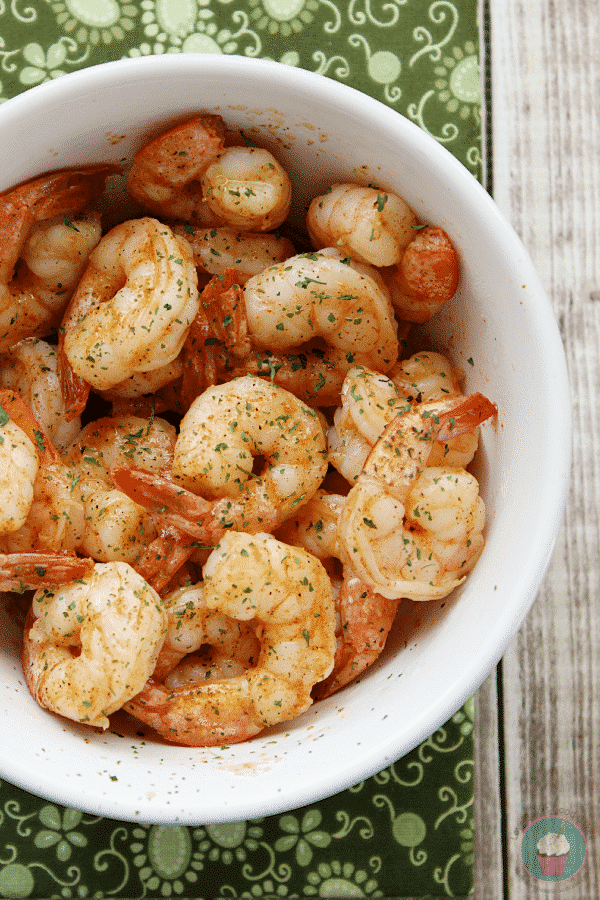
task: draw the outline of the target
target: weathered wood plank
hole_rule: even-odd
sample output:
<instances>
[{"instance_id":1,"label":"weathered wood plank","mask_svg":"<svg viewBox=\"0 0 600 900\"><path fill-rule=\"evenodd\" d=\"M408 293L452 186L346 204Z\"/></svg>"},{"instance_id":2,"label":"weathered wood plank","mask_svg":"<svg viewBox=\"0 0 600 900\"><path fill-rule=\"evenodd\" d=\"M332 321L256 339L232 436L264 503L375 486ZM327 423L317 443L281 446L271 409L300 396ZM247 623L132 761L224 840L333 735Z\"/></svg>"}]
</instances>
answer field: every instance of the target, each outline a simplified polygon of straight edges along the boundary
<instances>
[{"instance_id":1,"label":"weathered wood plank","mask_svg":"<svg viewBox=\"0 0 600 900\"><path fill-rule=\"evenodd\" d=\"M540 816L560 815L577 823L586 837L588 854L585 864L573 878L560 884L560 900L600 896L600 551L598 511L600 504L600 105L598 100L600 84L600 5L594 0L496 0L492 3L494 196L525 242L550 298L561 328L572 383L574 426L573 476L564 524L544 585L524 625L503 658L503 688L506 796L508 900L547 898L549 884L532 879L520 862L520 838L527 825Z\"/></svg>"},{"instance_id":2,"label":"weathered wood plank","mask_svg":"<svg viewBox=\"0 0 600 900\"><path fill-rule=\"evenodd\" d=\"M501 824L501 813L497 687L497 677L495 669L476 693L475 768L475 795L474 816L476 837L474 879L474 900L504 900Z\"/></svg>"}]
</instances>

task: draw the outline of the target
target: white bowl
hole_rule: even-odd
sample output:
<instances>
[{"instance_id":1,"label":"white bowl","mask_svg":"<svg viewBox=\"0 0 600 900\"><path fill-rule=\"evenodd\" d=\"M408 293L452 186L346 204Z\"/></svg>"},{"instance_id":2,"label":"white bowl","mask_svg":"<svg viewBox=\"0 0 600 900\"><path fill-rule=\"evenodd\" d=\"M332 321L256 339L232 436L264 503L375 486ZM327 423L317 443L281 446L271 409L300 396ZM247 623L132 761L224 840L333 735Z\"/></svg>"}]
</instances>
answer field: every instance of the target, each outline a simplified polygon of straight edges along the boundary
<instances>
[{"instance_id":1,"label":"white bowl","mask_svg":"<svg viewBox=\"0 0 600 900\"><path fill-rule=\"evenodd\" d=\"M488 514L485 550L469 580L447 603L408 604L406 623L394 632L381 659L365 676L287 725L269 730L249 742L222 749L190 749L137 738L133 727L117 718L114 729L100 735L42 710L28 694L20 664L20 634L0 609L0 776L44 798L106 816L149 823L213 823L273 814L327 797L377 772L412 749L452 715L488 675L519 628L540 586L562 518L570 465L570 403L564 354L552 310L525 250L488 195L460 163L418 127L373 99L325 77L266 61L230 56L171 55L97 65L30 90L0 107L0 191L51 169L127 159L149 138L187 115L210 109L274 150L294 180L297 217L302 218L306 200L335 180L367 179L404 196L420 218L445 228L460 251L463 273L458 293L429 330L434 342L467 372L466 390L483 392L499 406L498 424L485 424L477 469Z\"/></svg>"}]
</instances>

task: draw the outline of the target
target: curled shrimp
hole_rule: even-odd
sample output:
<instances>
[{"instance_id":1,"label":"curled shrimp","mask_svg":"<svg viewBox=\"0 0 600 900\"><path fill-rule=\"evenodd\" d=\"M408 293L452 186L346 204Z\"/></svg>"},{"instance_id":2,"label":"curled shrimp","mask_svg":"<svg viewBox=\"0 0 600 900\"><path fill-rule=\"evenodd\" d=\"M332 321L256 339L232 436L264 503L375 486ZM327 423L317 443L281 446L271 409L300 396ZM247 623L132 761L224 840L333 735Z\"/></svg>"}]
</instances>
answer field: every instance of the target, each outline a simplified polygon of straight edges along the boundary
<instances>
[{"instance_id":1,"label":"curled shrimp","mask_svg":"<svg viewBox=\"0 0 600 900\"><path fill-rule=\"evenodd\" d=\"M129 467L113 467L111 472L114 482L135 500L200 542L215 545L227 529L254 532L273 529L310 498L320 485L327 471L325 436L319 415L284 389L258 378L246 376L228 383L210 388L195 400L181 422L170 477L159 478ZM253 473L254 457L263 461L261 473Z\"/></svg>"},{"instance_id":2,"label":"curled shrimp","mask_svg":"<svg viewBox=\"0 0 600 900\"><path fill-rule=\"evenodd\" d=\"M55 550L73 551L79 546L83 533L83 508L77 471L66 465L25 402L13 391L2 389L0 393L0 483L3 501L0 517L0 547L6 553Z\"/></svg>"},{"instance_id":3,"label":"curled shrimp","mask_svg":"<svg viewBox=\"0 0 600 900\"><path fill-rule=\"evenodd\" d=\"M0 352L4 352L24 337L46 335L57 325L84 268L89 254L101 237L99 214L88 211L88 207L102 192L106 178L117 170L114 166L100 165L87 169L67 170L49 174L19 186L0 196Z\"/></svg>"},{"instance_id":4,"label":"curled shrimp","mask_svg":"<svg viewBox=\"0 0 600 900\"><path fill-rule=\"evenodd\" d=\"M397 314L401 319L416 323L428 322L455 294L459 281L459 265L457 253L447 233L439 227L427 226L419 230L406 248L399 263L385 273L393 304Z\"/></svg>"},{"instance_id":5,"label":"curled shrimp","mask_svg":"<svg viewBox=\"0 0 600 900\"><path fill-rule=\"evenodd\" d=\"M378 267L392 266L400 262L403 252L413 237L417 219L407 203L397 194L351 183L333 184L325 194L315 197L310 203L306 219L306 223L312 246L318 250L329 247L335 247L348 254L358 261Z\"/></svg>"},{"instance_id":6,"label":"curled shrimp","mask_svg":"<svg viewBox=\"0 0 600 900\"><path fill-rule=\"evenodd\" d=\"M452 364L449 358L438 352L429 350L415 352L409 357L398 361L396 365L388 374L402 394L407 397L424 401L438 400L461 395L464 372Z\"/></svg>"},{"instance_id":7,"label":"curled shrimp","mask_svg":"<svg viewBox=\"0 0 600 900\"><path fill-rule=\"evenodd\" d=\"M175 237L168 227L151 218L128 221L116 226L104 237L91 255L88 264L63 319L59 344L63 390L70 402L70 415L78 414L84 408L90 386L101 393L124 383L134 374L166 370L168 378L172 376L169 366L180 353L189 328L198 311L197 276L188 242Z\"/></svg>"},{"instance_id":8,"label":"curled shrimp","mask_svg":"<svg viewBox=\"0 0 600 900\"><path fill-rule=\"evenodd\" d=\"M316 253L300 254L279 265L270 267L247 282L243 290L249 331L256 348L277 351L288 351L319 336L328 344L341 351L356 362L386 370L396 363L398 352L397 329L388 293L375 269L352 262L336 250L330 249Z\"/></svg>"},{"instance_id":9,"label":"curled shrimp","mask_svg":"<svg viewBox=\"0 0 600 900\"><path fill-rule=\"evenodd\" d=\"M201 115L164 132L145 145L135 154L127 181L127 189L132 197L157 216L211 226L219 223L203 196L200 180L206 168L224 148L225 127L220 116L212 115Z\"/></svg>"},{"instance_id":10,"label":"curled shrimp","mask_svg":"<svg viewBox=\"0 0 600 900\"><path fill-rule=\"evenodd\" d=\"M433 404L411 404L388 425L370 453L361 474L349 493L340 516L338 528L342 561L383 597L419 600L438 599L446 596L463 581L482 551L485 510L476 479L462 468L444 467L425 468L433 441L472 428L496 412L496 407L480 394Z\"/></svg>"},{"instance_id":11,"label":"curled shrimp","mask_svg":"<svg viewBox=\"0 0 600 900\"><path fill-rule=\"evenodd\" d=\"M142 689L153 669L166 632L166 616L160 596L126 563L113 562L96 564L90 574L51 589L41 589L35 594L25 627L23 647L23 667L28 687L32 695L41 706L69 719L104 729L110 725L108 717Z\"/></svg>"},{"instance_id":12,"label":"curled shrimp","mask_svg":"<svg viewBox=\"0 0 600 900\"><path fill-rule=\"evenodd\" d=\"M169 687L151 678L143 690L124 706L126 710L159 732L166 740L189 746L211 746L248 740L267 727L295 718L310 707L312 686L325 678L331 670L335 650L333 597L329 578L321 563L300 548L291 548L267 534L250 535L234 532L225 535L220 544L211 554L203 570L206 608L253 626L260 643L260 651L255 665L237 676L223 680L203 679L198 683Z\"/></svg>"},{"instance_id":13,"label":"curled shrimp","mask_svg":"<svg viewBox=\"0 0 600 900\"><path fill-rule=\"evenodd\" d=\"M313 689L313 698L317 700L326 698L354 680L374 664L381 655L394 622L400 601L399 599L388 599L376 591L346 567L343 574L336 603L337 618L336 637L336 651L333 669L329 675Z\"/></svg>"},{"instance_id":14,"label":"curled shrimp","mask_svg":"<svg viewBox=\"0 0 600 900\"><path fill-rule=\"evenodd\" d=\"M263 496L272 509L278 508L282 517L313 495L325 474L327 465L323 430L318 415L291 394L272 384L249 376L210 389L196 399L182 420L174 452L172 475L175 481L188 489L213 499L225 497L238 499L240 493ZM252 477L253 456L262 456L266 462L264 474L260 478ZM257 509L262 503L257 499Z\"/></svg>"},{"instance_id":15,"label":"curled shrimp","mask_svg":"<svg viewBox=\"0 0 600 900\"><path fill-rule=\"evenodd\" d=\"M425 402L440 401L454 397L464 396L462 385L464 374L461 370L453 366L449 359L440 353L431 351L421 351L400 362L389 372L389 376L402 395ZM442 465L466 468L474 458L479 442L480 428L476 427L441 441L437 440L433 444L428 461L429 466Z\"/></svg>"},{"instance_id":16,"label":"curled shrimp","mask_svg":"<svg viewBox=\"0 0 600 900\"><path fill-rule=\"evenodd\" d=\"M84 509L85 521L82 539L78 549L100 562L123 561L135 566L148 547L158 536L158 530L147 511L114 486L109 473L113 465L135 465L148 472L159 472L171 466L176 437L175 428L163 419L155 417L151 420L133 416L104 417L89 423L83 428L63 459L77 471Z\"/></svg>"},{"instance_id":17,"label":"curled shrimp","mask_svg":"<svg viewBox=\"0 0 600 900\"><path fill-rule=\"evenodd\" d=\"M0 357L0 387L14 391L22 397L35 417L59 452L64 451L76 437L81 428L79 416L67 422L65 415L65 405L60 388L58 372L58 355L56 346L38 338L32 337L23 339Z\"/></svg>"},{"instance_id":18,"label":"curled shrimp","mask_svg":"<svg viewBox=\"0 0 600 900\"><path fill-rule=\"evenodd\" d=\"M332 558L340 559L340 547L338 535L338 521L346 499L344 495L330 492L320 487L308 502L285 521L276 532L278 537L286 543L296 546L301 546L317 558L324 562Z\"/></svg>"},{"instance_id":19,"label":"curled shrimp","mask_svg":"<svg viewBox=\"0 0 600 900\"><path fill-rule=\"evenodd\" d=\"M401 394L392 380L385 375L365 367L354 367L346 374L340 395L340 404L335 411L333 423L328 430L328 460L348 482L354 483L361 473L367 457L386 426L392 421L401 408L406 408L407 400Z\"/></svg>"},{"instance_id":20,"label":"curled shrimp","mask_svg":"<svg viewBox=\"0 0 600 900\"><path fill-rule=\"evenodd\" d=\"M198 116L163 133L147 144L135 155L128 179L128 192L139 202L157 215L202 226L229 225L244 231L273 231L287 218L291 201L291 184L286 172L268 150L252 146L225 146L226 131L220 116L206 114Z\"/></svg>"},{"instance_id":21,"label":"curled shrimp","mask_svg":"<svg viewBox=\"0 0 600 900\"><path fill-rule=\"evenodd\" d=\"M417 323L426 323L454 294L458 286L459 276L458 256L447 233L439 227L418 225L413 212L403 199L396 194L354 184L344 183L333 185L329 192L312 200L307 215L307 226L311 242L316 249L332 246L348 253L356 259L382 269L396 313L401 320Z\"/></svg>"},{"instance_id":22,"label":"curled shrimp","mask_svg":"<svg viewBox=\"0 0 600 900\"><path fill-rule=\"evenodd\" d=\"M340 396L341 403L334 413L333 425L328 429L328 461L352 484L357 480L372 449L385 429L399 413L408 410L413 399L426 402L464 396L460 388L458 371L440 354L422 353L396 365L388 376L364 367L355 367L346 374ZM467 466L473 459L479 440L479 428L476 426L464 433L446 437L443 441L433 439L427 465Z\"/></svg>"},{"instance_id":23,"label":"curled shrimp","mask_svg":"<svg viewBox=\"0 0 600 900\"><path fill-rule=\"evenodd\" d=\"M357 678L379 658L393 624L400 600L383 597L356 575L348 565L343 566L341 575L331 563L341 559L342 551L338 533L338 522L347 497L320 489L311 500L278 530L277 535L288 544L302 547L324 563L332 580L336 615L336 651L333 669L327 677L313 689L313 699L323 699Z\"/></svg>"},{"instance_id":24,"label":"curled shrimp","mask_svg":"<svg viewBox=\"0 0 600 900\"><path fill-rule=\"evenodd\" d=\"M165 594L163 600L167 616L167 633L152 676L154 680L163 682L167 688L186 683L212 678L233 677L248 669L257 662L260 650L260 645L252 623L234 618L217 609L208 607L205 596L205 585L200 582L196 584L185 584Z\"/></svg>"},{"instance_id":25,"label":"curled shrimp","mask_svg":"<svg viewBox=\"0 0 600 900\"><path fill-rule=\"evenodd\" d=\"M331 248L324 251L297 255L250 278L242 288L235 284L235 270L228 270L222 289L214 279L204 290L210 292L208 302L217 308L222 305L220 320L228 323L229 338L214 328L207 341L221 341L224 346L211 356L215 379L224 381L243 374L264 375L304 399L323 405L335 403L345 374L355 363L387 371L397 362L400 338L406 335L396 321L388 291L375 268L356 263ZM205 338L197 342L203 365L206 342ZM232 305L236 310L235 316L230 313Z\"/></svg>"},{"instance_id":26,"label":"curled shrimp","mask_svg":"<svg viewBox=\"0 0 600 900\"><path fill-rule=\"evenodd\" d=\"M209 386L249 375L265 378L308 402L317 401L322 406L331 405L337 402L343 377L348 365L348 353L324 345L322 340L306 344L295 353L275 353L271 351L254 351L252 338L249 331L243 292L236 269L227 269L224 275L214 276L202 291L200 311L188 334L182 353L183 375L180 395L186 409L194 398Z\"/></svg>"},{"instance_id":27,"label":"curled shrimp","mask_svg":"<svg viewBox=\"0 0 600 900\"><path fill-rule=\"evenodd\" d=\"M284 169L267 149L251 146L233 146L225 150L210 163L201 178L203 196L217 218L240 230L259 232L275 230L285 221L290 209L292 196L290 179Z\"/></svg>"}]
</instances>

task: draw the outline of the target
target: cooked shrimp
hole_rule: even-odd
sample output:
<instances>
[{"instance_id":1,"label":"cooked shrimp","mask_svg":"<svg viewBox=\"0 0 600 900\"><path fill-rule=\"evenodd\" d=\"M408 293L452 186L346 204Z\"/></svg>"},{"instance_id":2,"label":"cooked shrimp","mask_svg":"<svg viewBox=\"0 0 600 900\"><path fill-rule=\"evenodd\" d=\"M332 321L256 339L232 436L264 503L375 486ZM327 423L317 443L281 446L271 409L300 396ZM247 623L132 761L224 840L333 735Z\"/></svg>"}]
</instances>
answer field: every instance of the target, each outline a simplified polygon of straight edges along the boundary
<instances>
[{"instance_id":1,"label":"cooked shrimp","mask_svg":"<svg viewBox=\"0 0 600 900\"><path fill-rule=\"evenodd\" d=\"M23 398L59 452L64 451L75 438L81 428L79 416L68 422L65 417L65 404L61 393L58 374L58 356L56 347L38 338L25 338L0 357L0 387L13 390Z\"/></svg>"},{"instance_id":2,"label":"cooked shrimp","mask_svg":"<svg viewBox=\"0 0 600 900\"><path fill-rule=\"evenodd\" d=\"M335 649L333 596L329 579L321 563L301 549L292 549L267 534L250 535L235 532L226 534L204 567L204 595L207 608L253 626L260 643L260 652L255 666L235 677L219 681L203 678L201 682L169 688L151 678L143 690L124 706L126 710L156 730L167 740L190 746L211 746L244 741L253 737L266 727L295 718L311 706L311 687L329 675L333 662Z\"/></svg>"},{"instance_id":3,"label":"cooked shrimp","mask_svg":"<svg viewBox=\"0 0 600 900\"><path fill-rule=\"evenodd\" d=\"M386 271L386 281L390 289L392 301L397 314L401 319L416 323L426 323L447 302L455 295L459 281L459 266L457 253L447 233L439 227L427 226L418 231L404 252L400 261L394 268Z\"/></svg>"},{"instance_id":4,"label":"cooked shrimp","mask_svg":"<svg viewBox=\"0 0 600 900\"><path fill-rule=\"evenodd\" d=\"M205 585L201 582L193 585L184 585L164 595L163 600L167 615L167 634L153 673L153 680L162 681L167 688L181 683L209 678L222 677L224 672L229 677L240 672L233 671L242 665L246 670L258 661L260 645L252 624L231 617L216 609L208 607L205 596ZM201 678L193 677L202 672Z\"/></svg>"},{"instance_id":5,"label":"cooked shrimp","mask_svg":"<svg viewBox=\"0 0 600 900\"><path fill-rule=\"evenodd\" d=\"M340 548L338 534L338 524L340 515L346 499L344 495L332 493L320 488L308 502L285 521L277 531L277 536L286 543L296 546L300 546L322 561L326 561L332 558L340 559Z\"/></svg>"},{"instance_id":6,"label":"cooked shrimp","mask_svg":"<svg viewBox=\"0 0 600 900\"><path fill-rule=\"evenodd\" d=\"M164 686L170 690L185 685L193 684L198 682L205 683L207 679L219 681L240 676L252 667L258 656L259 643L252 628L246 627L246 632L235 647L231 654L209 646L202 647L198 652L187 657L164 678Z\"/></svg>"},{"instance_id":7,"label":"cooked shrimp","mask_svg":"<svg viewBox=\"0 0 600 900\"><path fill-rule=\"evenodd\" d=\"M400 603L400 599L389 599L374 590L345 566L336 605L337 616L336 631L336 651L333 669L327 678L313 688L313 698L319 700L330 696L341 688L350 683L375 663L383 651Z\"/></svg>"},{"instance_id":8,"label":"cooked shrimp","mask_svg":"<svg viewBox=\"0 0 600 900\"><path fill-rule=\"evenodd\" d=\"M42 589L35 593L25 629L23 648L23 667L28 687L32 695L41 706L72 720L105 729L110 725L108 717L142 689L153 669L166 632L166 616L160 596L126 563L114 562L106 564L97 563L90 574L53 589Z\"/></svg>"},{"instance_id":9,"label":"cooked shrimp","mask_svg":"<svg viewBox=\"0 0 600 900\"><path fill-rule=\"evenodd\" d=\"M113 402L129 401L133 410L136 401L139 397L148 406L149 410L156 409L156 402L153 403L151 398L169 388L181 379L184 369L181 354L172 361L156 369L142 372L134 372L124 381L112 388L102 392L103 399Z\"/></svg>"},{"instance_id":10,"label":"cooked shrimp","mask_svg":"<svg viewBox=\"0 0 600 900\"><path fill-rule=\"evenodd\" d=\"M401 361L389 372L389 376L402 394L426 402L442 400L452 397L464 396L462 388L464 373L452 365L448 358L439 353L430 351L414 353L406 360ZM454 467L467 467L473 459L478 448L480 431L479 426L443 441L434 441L428 461L428 466L443 465Z\"/></svg>"},{"instance_id":11,"label":"cooked shrimp","mask_svg":"<svg viewBox=\"0 0 600 900\"><path fill-rule=\"evenodd\" d=\"M203 547L186 532L171 523L160 513L155 513L152 517L157 536L149 542L135 562L135 569L156 591L161 592L177 581L191 557L201 557L200 564L204 561L205 555L212 547ZM136 470L137 474L145 475L151 479L156 478ZM169 486L172 487L172 482L168 481Z\"/></svg>"},{"instance_id":12,"label":"cooked shrimp","mask_svg":"<svg viewBox=\"0 0 600 900\"><path fill-rule=\"evenodd\" d=\"M198 309L197 277L188 242L174 236L168 227L151 218L144 218L119 224L105 236L93 253L63 319L59 349L64 365L62 371L63 391L69 396L71 413L76 414L84 408L90 386L98 392L106 391L124 383L135 373L151 372L168 366L179 354Z\"/></svg>"},{"instance_id":13,"label":"cooked shrimp","mask_svg":"<svg viewBox=\"0 0 600 900\"><path fill-rule=\"evenodd\" d=\"M148 472L159 472L171 466L176 436L175 428L163 419L155 416L152 420L131 416L101 418L86 425L63 458L79 473L81 494L84 506L85 528L79 549L96 560L106 562L119 560L135 565L150 544L158 535L154 522L145 509L115 487L109 473L113 464L134 465Z\"/></svg>"},{"instance_id":14,"label":"cooked shrimp","mask_svg":"<svg viewBox=\"0 0 600 900\"><path fill-rule=\"evenodd\" d=\"M267 149L250 146L233 146L223 151L206 168L201 179L203 196L217 218L242 231L262 232L275 230L286 220L291 204L291 182L286 172L271 153Z\"/></svg>"},{"instance_id":15,"label":"cooked shrimp","mask_svg":"<svg viewBox=\"0 0 600 900\"><path fill-rule=\"evenodd\" d=\"M406 202L396 194L351 183L333 184L325 194L315 197L310 204L306 219L306 224L313 247L317 250L334 246L358 261L378 267L392 266L400 262L403 252L415 235L416 217Z\"/></svg>"},{"instance_id":16,"label":"cooked shrimp","mask_svg":"<svg viewBox=\"0 0 600 900\"><path fill-rule=\"evenodd\" d=\"M458 256L447 233L442 228L418 225L413 212L403 199L393 193L349 183L334 184L327 193L312 199L307 216L307 226L312 245L318 250L331 246L349 254L355 259L382 269L390 289L393 305L400 319L417 323L427 322L456 292L459 278Z\"/></svg>"},{"instance_id":17,"label":"cooked shrimp","mask_svg":"<svg viewBox=\"0 0 600 900\"><path fill-rule=\"evenodd\" d=\"M286 238L278 234L271 234L244 232L227 227L201 228L189 225L177 224L172 227L175 234L188 240L192 247L195 264L200 273L223 276L228 269L235 268L237 273L237 282L242 285L251 277L259 274L269 266L280 263L294 255L295 251L293 244Z\"/></svg>"},{"instance_id":18,"label":"cooked shrimp","mask_svg":"<svg viewBox=\"0 0 600 900\"><path fill-rule=\"evenodd\" d=\"M200 180L206 168L224 149L225 128L220 115L201 115L162 133L139 150L134 157L127 181L127 189L131 196L157 216L211 226L221 223L203 197Z\"/></svg>"},{"instance_id":19,"label":"cooked shrimp","mask_svg":"<svg viewBox=\"0 0 600 900\"><path fill-rule=\"evenodd\" d=\"M348 566L343 566L342 577L328 569L334 589L336 616L336 651L333 669L327 678L313 689L314 699L323 699L355 679L378 659L384 647L400 601L383 597L358 577ZM278 530L277 536L293 546L300 546L327 564L333 559L340 559L342 552L338 534L338 523L346 500L344 496L319 490L311 500Z\"/></svg>"},{"instance_id":20,"label":"cooked shrimp","mask_svg":"<svg viewBox=\"0 0 600 900\"><path fill-rule=\"evenodd\" d=\"M279 265L271 267L248 281L243 289L249 329L255 348L278 351L287 351L319 336L328 344L346 353L353 362L372 366L384 371L395 364L398 354L397 329L388 293L376 270L348 259L336 250L330 249L317 253L300 254Z\"/></svg>"},{"instance_id":21,"label":"cooked shrimp","mask_svg":"<svg viewBox=\"0 0 600 900\"><path fill-rule=\"evenodd\" d=\"M85 211L102 191L106 178L116 170L114 166L100 165L89 169L69 170L49 174L22 185L0 196L0 352L5 352L21 339L31 336L44 336L57 325L84 268L89 254L101 237L99 214Z\"/></svg>"},{"instance_id":22,"label":"cooked shrimp","mask_svg":"<svg viewBox=\"0 0 600 900\"><path fill-rule=\"evenodd\" d=\"M0 485L3 502L0 517L0 548L6 553L53 550L75 551L83 534L83 506L78 485L79 477L74 469L64 463L42 428L20 396L9 390L0 390Z\"/></svg>"},{"instance_id":23,"label":"cooked shrimp","mask_svg":"<svg viewBox=\"0 0 600 900\"><path fill-rule=\"evenodd\" d=\"M385 428L401 410L407 408L407 399L401 395L393 381L383 374L364 367L353 367L345 376L340 396L341 403L335 411L333 424L328 430L328 460L348 482L354 483L360 475L368 455Z\"/></svg>"},{"instance_id":24,"label":"cooked shrimp","mask_svg":"<svg viewBox=\"0 0 600 900\"><path fill-rule=\"evenodd\" d=\"M95 562L91 559L84 559L65 552L39 551L41 552L18 552L0 555L0 591L23 593L29 590L37 590L43 587L47 588L85 577L92 571Z\"/></svg>"},{"instance_id":25,"label":"cooked shrimp","mask_svg":"<svg viewBox=\"0 0 600 900\"><path fill-rule=\"evenodd\" d=\"M327 471L325 437L319 416L290 393L275 385L257 378L248 376L209 389L196 399L182 420L175 448L170 478L160 478L126 467L113 467L112 476L116 484L152 512L204 544L216 544L227 528L255 532L273 529L310 498L318 488ZM253 473L253 456L264 460L262 473Z\"/></svg>"},{"instance_id":26,"label":"cooked shrimp","mask_svg":"<svg viewBox=\"0 0 600 900\"><path fill-rule=\"evenodd\" d=\"M199 327L186 363L192 370L194 383L202 387L246 374L263 375L307 401L325 405L335 404L346 371L355 364L368 365L387 372L398 359L399 341L407 332L395 319L388 291L376 270L343 257L337 250L329 249L319 253L299 254L252 277L241 288L236 269L227 269L223 276L215 276L202 292Z\"/></svg>"},{"instance_id":27,"label":"cooked shrimp","mask_svg":"<svg viewBox=\"0 0 600 900\"><path fill-rule=\"evenodd\" d=\"M266 502L271 510L278 510L278 517L285 518L288 512L309 499L318 487L326 472L327 465L323 429L318 415L291 394L275 385L248 376L223 385L213 387L196 399L182 420L174 452L172 474L174 481L195 492L212 499L231 498L238 501L241 493L253 498L258 511ZM261 477L252 477L253 456L261 456L266 464Z\"/></svg>"},{"instance_id":28,"label":"cooked shrimp","mask_svg":"<svg viewBox=\"0 0 600 900\"><path fill-rule=\"evenodd\" d=\"M135 155L128 179L128 191L138 202L157 215L202 226L229 225L244 231L273 231L287 218L291 201L291 184L286 172L268 150L252 146L225 146L225 128L219 115L201 115L171 129L155 138Z\"/></svg>"},{"instance_id":29,"label":"cooked shrimp","mask_svg":"<svg viewBox=\"0 0 600 900\"><path fill-rule=\"evenodd\" d=\"M328 429L328 460L350 483L354 483L359 476L369 454L386 427L398 414L409 409L412 398L425 402L463 396L458 383L456 370L440 354L415 354L411 359L394 367L389 377L364 367L355 367L347 373L340 395L341 403L335 412L333 425ZM478 447L479 429L476 425L470 430L441 441L433 440L427 465L468 466ZM421 368L421 376L417 381L417 368ZM410 382L407 381L407 373L412 373Z\"/></svg>"},{"instance_id":30,"label":"cooked shrimp","mask_svg":"<svg viewBox=\"0 0 600 900\"><path fill-rule=\"evenodd\" d=\"M338 528L343 562L383 597L425 600L444 597L463 581L466 574L473 567L483 548L484 509L476 479L461 468L440 467L425 469L433 439L470 429L496 412L496 407L480 394L436 403L412 404L388 425L372 450L356 483L349 493L341 513Z\"/></svg>"},{"instance_id":31,"label":"cooked shrimp","mask_svg":"<svg viewBox=\"0 0 600 900\"><path fill-rule=\"evenodd\" d=\"M3 406L0 415L0 489L3 501L0 507L0 534L15 532L24 525L33 501L34 493L34 485L39 468L39 458L35 443L28 436L8 415Z\"/></svg>"}]
</instances>

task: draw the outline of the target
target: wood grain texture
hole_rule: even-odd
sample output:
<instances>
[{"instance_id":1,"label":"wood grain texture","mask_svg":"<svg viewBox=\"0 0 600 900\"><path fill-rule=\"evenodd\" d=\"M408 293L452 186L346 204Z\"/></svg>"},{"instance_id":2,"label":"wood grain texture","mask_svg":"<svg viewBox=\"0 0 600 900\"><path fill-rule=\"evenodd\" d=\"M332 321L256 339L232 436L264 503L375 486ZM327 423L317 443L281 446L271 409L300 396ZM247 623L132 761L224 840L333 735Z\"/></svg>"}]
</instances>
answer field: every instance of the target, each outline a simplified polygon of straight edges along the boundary
<instances>
[{"instance_id":1,"label":"wood grain texture","mask_svg":"<svg viewBox=\"0 0 600 900\"><path fill-rule=\"evenodd\" d=\"M503 890L502 825L502 799L500 793L500 769L497 692L497 675L495 669L476 693L475 766L474 778L475 782L474 817L476 839L474 877L474 897L478 900L505 900Z\"/></svg>"},{"instance_id":2,"label":"wood grain texture","mask_svg":"<svg viewBox=\"0 0 600 900\"><path fill-rule=\"evenodd\" d=\"M505 655L502 664L504 718L501 723L505 748L506 824L505 900L537 900L553 891L563 900L600 897L600 448L600 41L600 4L595 0L493 0L491 11L492 59L493 184L495 198L524 241L553 305L566 350L573 400L573 474L564 524L542 590L522 628ZM531 821L545 815L560 815L577 823L587 839L587 862L573 878L555 885L534 880L520 864L520 836Z\"/></svg>"}]
</instances>

